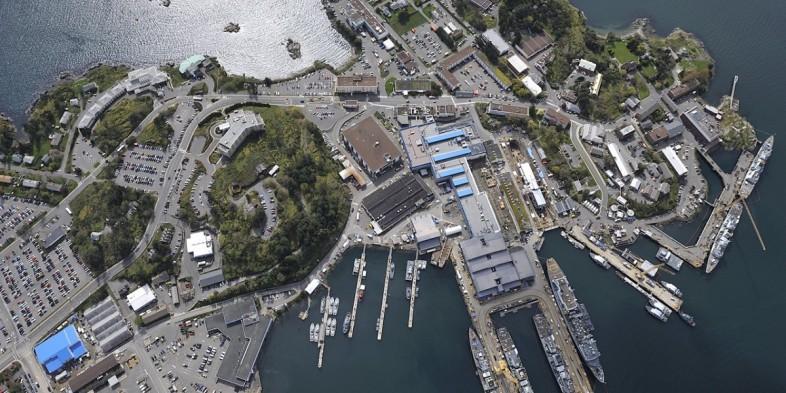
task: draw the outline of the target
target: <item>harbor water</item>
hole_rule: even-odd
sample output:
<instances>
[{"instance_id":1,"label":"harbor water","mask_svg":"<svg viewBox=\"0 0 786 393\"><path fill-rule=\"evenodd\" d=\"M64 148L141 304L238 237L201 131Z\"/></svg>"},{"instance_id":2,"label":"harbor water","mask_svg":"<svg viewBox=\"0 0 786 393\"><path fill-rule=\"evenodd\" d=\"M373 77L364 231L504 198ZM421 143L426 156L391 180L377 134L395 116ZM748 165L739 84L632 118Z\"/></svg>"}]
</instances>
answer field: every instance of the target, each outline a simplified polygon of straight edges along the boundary
<instances>
[{"instance_id":1,"label":"harbor water","mask_svg":"<svg viewBox=\"0 0 786 393\"><path fill-rule=\"evenodd\" d=\"M409 392L418 393L441 392L480 392L481 386L477 377L469 348L467 329L471 323L459 291L453 269L448 266L441 270L431 265L422 271L418 283L419 295L416 299L413 329L407 327L409 301L405 299L405 289L410 283L405 281L406 260L414 257L413 253L394 251L395 274L388 289L388 308L385 315L382 340L377 342L376 323L380 311L388 249L368 248L364 299L359 303L353 337L349 339L340 332L345 313L351 311L357 276L352 274L353 260L361 254L361 248L354 248L347 251L329 278L330 296L341 298L337 318L338 328L335 337L327 337L322 370L317 368L318 350L316 344L308 341L309 325L319 321L320 297L327 295L324 288L313 296L308 319L304 321L298 318L299 312L306 307L304 301L275 321L262 353L260 363L263 392L371 392L388 393Z\"/></svg>"},{"instance_id":2,"label":"harbor water","mask_svg":"<svg viewBox=\"0 0 786 393\"><path fill-rule=\"evenodd\" d=\"M47 89L63 71L80 71L98 62L125 63L137 66L162 64L170 61L178 63L194 53L215 56L230 73L244 74L262 79L284 77L312 65L317 59L338 67L350 58L351 52L349 45L331 26L319 0L172 0L169 7L162 6L159 0L115 1L93 0L0 0L0 99L0 112L8 114L20 125L25 121L23 112L33 100L36 92ZM302 58L291 59L284 44L288 37L300 43ZM241 25L238 33L223 32L228 22Z\"/></svg>"}]
</instances>

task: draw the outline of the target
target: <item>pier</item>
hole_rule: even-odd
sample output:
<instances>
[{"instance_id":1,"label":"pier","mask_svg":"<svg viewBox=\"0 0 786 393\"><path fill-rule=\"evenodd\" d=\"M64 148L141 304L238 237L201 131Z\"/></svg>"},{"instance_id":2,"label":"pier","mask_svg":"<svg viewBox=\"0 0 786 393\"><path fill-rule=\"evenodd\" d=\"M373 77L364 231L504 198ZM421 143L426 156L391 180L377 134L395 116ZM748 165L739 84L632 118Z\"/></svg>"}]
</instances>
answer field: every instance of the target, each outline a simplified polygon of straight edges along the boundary
<instances>
[{"instance_id":1,"label":"pier","mask_svg":"<svg viewBox=\"0 0 786 393\"><path fill-rule=\"evenodd\" d=\"M416 260L413 270L413 274L411 284L411 290L409 310L408 323L408 328L412 328L414 320L414 312L415 300L417 296L417 281L419 277L419 271Z\"/></svg>"},{"instance_id":2,"label":"pier","mask_svg":"<svg viewBox=\"0 0 786 393\"><path fill-rule=\"evenodd\" d=\"M656 243L669 251L673 254L687 262L695 268L700 268L704 263L707 253L706 249L696 246L687 246L683 244L667 234L657 227L653 225L649 225L642 229L641 233Z\"/></svg>"},{"instance_id":3,"label":"pier","mask_svg":"<svg viewBox=\"0 0 786 393\"><path fill-rule=\"evenodd\" d=\"M318 364L317 363L318 368L322 368L325 345L325 339L326 335L327 323L329 316L329 307L325 306L322 317L322 322L319 331L318 345L319 349ZM329 299L330 297L330 287L326 286L327 290L326 298Z\"/></svg>"},{"instance_id":4,"label":"pier","mask_svg":"<svg viewBox=\"0 0 786 393\"><path fill-rule=\"evenodd\" d=\"M382 337L384 322L385 314L387 307L387 300L389 284L390 280L389 275L391 270L392 264L392 256L393 248L391 245L387 261L384 278L383 294L380 312L379 322L379 326L377 332L377 340L381 341Z\"/></svg>"},{"instance_id":5,"label":"pier","mask_svg":"<svg viewBox=\"0 0 786 393\"><path fill-rule=\"evenodd\" d=\"M359 268L358 275L352 309L351 313L351 317L350 328L347 336L352 339L356 318L357 308L359 300L360 288L362 284L363 273L365 266L366 244L364 243L362 254L360 260L360 264Z\"/></svg>"},{"instance_id":6,"label":"pier","mask_svg":"<svg viewBox=\"0 0 786 393\"><path fill-rule=\"evenodd\" d=\"M683 300L675 296L659 283L654 280L649 278L642 270L625 261L618 255L610 251L602 249L588 239L578 226L574 226L570 231L574 238L584 244L593 252L604 257L611 265L640 287L650 295L674 310L679 311L682 305Z\"/></svg>"}]
</instances>

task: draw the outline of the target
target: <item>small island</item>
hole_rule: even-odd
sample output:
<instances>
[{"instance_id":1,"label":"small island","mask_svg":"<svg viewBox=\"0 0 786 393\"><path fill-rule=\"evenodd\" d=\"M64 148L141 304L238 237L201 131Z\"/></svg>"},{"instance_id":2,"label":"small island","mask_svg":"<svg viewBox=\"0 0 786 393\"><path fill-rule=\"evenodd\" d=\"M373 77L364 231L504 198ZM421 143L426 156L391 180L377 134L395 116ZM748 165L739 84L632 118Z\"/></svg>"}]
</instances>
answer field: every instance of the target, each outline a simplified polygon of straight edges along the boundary
<instances>
[{"instance_id":1,"label":"small island","mask_svg":"<svg viewBox=\"0 0 786 393\"><path fill-rule=\"evenodd\" d=\"M288 38L286 42L286 47L289 54L292 59L297 59L301 57L301 47L299 43L295 41L290 38Z\"/></svg>"},{"instance_id":2,"label":"small island","mask_svg":"<svg viewBox=\"0 0 786 393\"><path fill-rule=\"evenodd\" d=\"M229 22L224 28L224 32L232 33L236 33L240 31L240 27L239 24L233 22Z\"/></svg>"},{"instance_id":3,"label":"small island","mask_svg":"<svg viewBox=\"0 0 786 393\"><path fill-rule=\"evenodd\" d=\"M169 7L171 3L171 0L161 0L161 5L165 7Z\"/></svg>"}]
</instances>

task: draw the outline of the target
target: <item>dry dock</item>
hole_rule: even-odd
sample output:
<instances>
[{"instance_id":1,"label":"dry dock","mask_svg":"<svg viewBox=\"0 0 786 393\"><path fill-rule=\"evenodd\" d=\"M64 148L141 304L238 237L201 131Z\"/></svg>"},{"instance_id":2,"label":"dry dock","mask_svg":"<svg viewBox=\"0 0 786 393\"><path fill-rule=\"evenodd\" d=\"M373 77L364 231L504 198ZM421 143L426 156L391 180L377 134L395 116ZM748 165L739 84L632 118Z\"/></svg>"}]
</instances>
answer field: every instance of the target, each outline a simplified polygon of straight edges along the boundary
<instances>
[{"instance_id":1,"label":"dry dock","mask_svg":"<svg viewBox=\"0 0 786 393\"><path fill-rule=\"evenodd\" d=\"M362 284L363 272L365 268L366 243L364 244L362 254L360 260L360 264L359 268L355 294L351 314L351 319L350 328L348 332L348 337L352 339L356 318L357 308L359 300L360 288Z\"/></svg>"},{"instance_id":2,"label":"dry dock","mask_svg":"<svg viewBox=\"0 0 786 393\"><path fill-rule=\"evenodd\" d=\"M603 250L592 242L585 236L580 227L574 226L570 231L571 235L579 241L584 244L593 252L604 257L612 266L638 285L652 296L677 312L681 308L683 301L671 293L658 282L648 277L643 271L624 260L619 255L607 250Z\"/></svg>"},{"instance_id":3,"label":"dry dock","mask_svg":"<svg viewBox=\"0 0 786 393\"><path fill-rule=\"evenodd\" d=\"M393 248L391 245L388 257L385 271L384 280L383 293L379 321L379 327L377 333L377 340L381 341L382 337L383 329L384 324L385 312L387 308L387 301L389 282L390 282L389 275L391 270L392 264L392 256Z\"/></svg>"}]
</instances>

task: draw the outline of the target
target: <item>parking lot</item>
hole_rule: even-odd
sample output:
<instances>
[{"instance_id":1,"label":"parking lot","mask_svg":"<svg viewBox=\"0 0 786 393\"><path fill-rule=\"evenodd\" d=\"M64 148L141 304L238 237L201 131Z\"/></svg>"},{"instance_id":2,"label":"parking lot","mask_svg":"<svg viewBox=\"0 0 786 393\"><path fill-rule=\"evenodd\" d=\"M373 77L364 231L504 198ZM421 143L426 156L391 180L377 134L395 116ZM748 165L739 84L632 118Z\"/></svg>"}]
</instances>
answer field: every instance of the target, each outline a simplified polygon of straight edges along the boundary
<instances>
[{"instance_id":1,"label":"parking lot","mask_svg":"<svg viewBox=\"0 0 786 393\"><path fill-rule=\"evenodd\" d=\"M101 154L97 147L92 146L90 140L84 137L77 131L75 136L76 140L71 153L72 166L72 170L80 169L85 174L91 171L102 158Z\"/></svg>"},{"instance_id":2,"label":"parking lot","mask_svg":"<svg viewBox=\"0 0 786 393\"><path fill-rule=\"evenodd\" d=\"M510 93L503 90L500 87L488 74L483 67L481 67L477 61L471 61L455 69L453 73L462 83L461 90L470 91L477 91L479 96L489 98L504 100L517 101Z\"/></svg>"},{"instance_id":3,"label":"parking lot","mask_svg":"<svg viewBox=\"0 0 786 393\"><path fill-rule=\"evenodd\" d=\"M224 357L227 343L218 335L208 337L204 324L204 320L195 318L176 323L169 322L157 326L146 341L145 346L146 353L140 356L148 356L156 369L147 371L163 380L166 385L173 386L182 392L222 393L234 391L229 386L218 384L216 376L220 364Z\"/></svg>"},{"instance_id":4,"label":"parking lot","mask_svg":"<svg viewBox=\"0 0 786 393\"><path fill-rule=\"evenodd\" d=\"M425 64L430 66L435 64L447 55L450 55L450 50L431 29L429 24L424 24L415 28L415 32L409 31L403 37L406 43L414 50L416 57L419 57Z\"/></svg>"},{"instance_id":5,"label":"parking lot","mask_svg":"<svg viewBox=\"0 0 786 393\"><path fill-rule=\"evenodd\" d=\"M8 310L12 321L21 336L52 309L69 296L70 292L84 284L91 275L87 267L79 261L70 248L70 241L66 238L47 249L43 249L50 232L34 233L31 238L16 243L13 247L6 249L0 257L0 272L3 277L0 283L0 294ZM61 219L55 218L46 225L46 231L57 231L59 227L67 228L70 220L66 218ZM8 342L8 328L3 327L0 331Z\"/></svg>"},{"instance_id":6,"label":"parking lot","mask_svg":"<svg viewBox=\"0 0 786 393\"><path fill-rule=\"evenodd\" d=\"M23 199L5 195L0 196L0 244L3 244L11 238L16 237L16 230L25 224L29 224L40 214L46 212L47 206L41 202L37 201Z\"/></svg>"},{"instance_id":7,"label":"parking lot","mask_svg":"<svg viewBox=\"0 0 786 393\"><path fill-rule=\"evenodd\" d=\"M320 70L313 73L284 82L274 84L269 87L262 85L257 86L259 95L280 95L289 96L294 95L317 96L325 96L333 94L333 90L334 78L330 72L325 70Z\"/></svg>"},{"instance_id":8,"label":"parking lot","mask_svg":"<svg viewBox=\"0 0 786 393\"><path fill-rule=\"evenodd\" d=\"M115 173L116 182L123 186L128 186L148 191L152 191L163 184L165 169L171 158L171 154L166 152L162 147L138 145L128 150L124 154Z\"/></svg>"}]
</instances>

